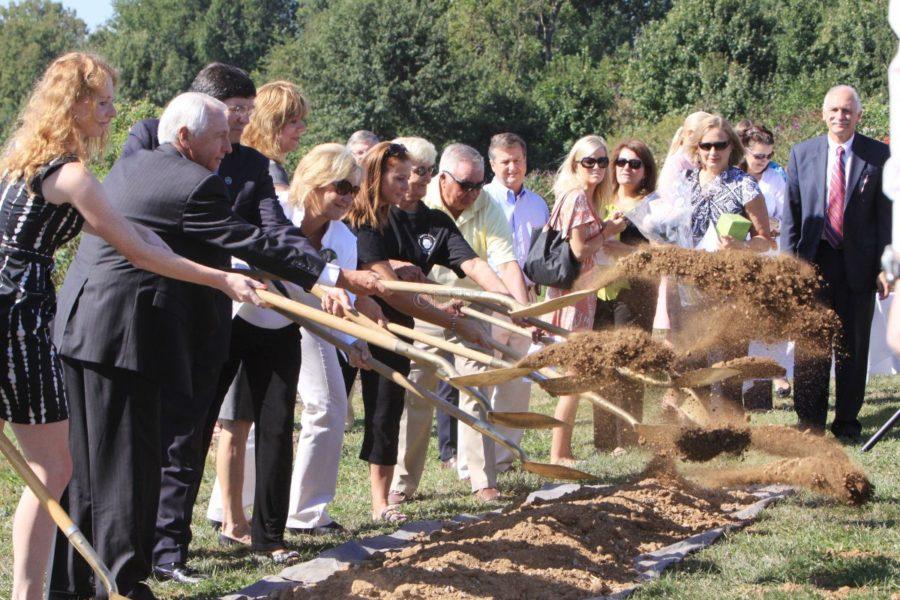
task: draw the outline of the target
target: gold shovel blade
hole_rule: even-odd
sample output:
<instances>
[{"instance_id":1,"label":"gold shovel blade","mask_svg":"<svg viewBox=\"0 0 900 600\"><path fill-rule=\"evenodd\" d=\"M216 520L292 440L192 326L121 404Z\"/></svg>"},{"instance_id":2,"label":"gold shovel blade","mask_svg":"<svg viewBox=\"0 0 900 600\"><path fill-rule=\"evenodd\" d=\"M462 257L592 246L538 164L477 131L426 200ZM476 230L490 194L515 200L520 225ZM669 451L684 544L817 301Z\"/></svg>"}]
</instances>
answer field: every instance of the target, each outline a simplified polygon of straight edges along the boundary
<instances>
[{"instance_id":1,"label":"gold shovel blade","mask_svg":"<svg viewBox=\"0 0 900 600\"><path fill-rule=\"evenodd\" d=\"M735 369L711 367L694 370L683 374L675 378L672 384L674 387L685 388L694 388L707 387L739 375L739 371Z\"/></svg>"},{"instance_id":2,"label":"gold shovel blade","mask_svg":"<svg viewBox=\"0 0 900 600\"><path fill-rule=\"evenodd\" d=\"M492 411L487 413L487 419L490 423L516 429L551 429L565 424L551 416L533 412L496 412Z\"/></svg>"},{"instance_id":3,"label":"gold shovel blade","mask_svg":"<svg viewBox=\"0 0 900 600\"><path fill-rule=\"evenodd\" d=\"M755 379L769 379L782 377L786 374L786 370L773 359L760 357L749 357L749 356L721 362L714 364L712 367L732 369L737 370L739 376L742 380Z\"/></svg>"},{"instance_id":4,"label":"gold shovel blade","mask_svg":"<svg viewBox=\"0 0 900 600\"><path fill-rule=\"evenodd\" d=\"M591 480L596 479L596 476L573 468L561 465L555 465L547 463L541 463L529 461L523 461L523 467L525 470L550 479L560 479L578 481Z\"/></svg>"},{"instance_id":5,"label":"gold shovel blade","mask_svg":"<svg viewBox=\"0 0 900 600\"><path fill-rule=\"evenodd\" d=\"M574 304L581 300L592 296L596 294L598 290L590 289L570 293L559 297L533 304L528 306L508 313L510 317L514 318L523 317L534 317L546 314Z\"/></svg>"},{"instance_id":6,"label":"gold shovel blade","mask_svg":"<svg viewBox=\"0 0 900 600\"><path fill-rule=\"evenodd\" d=\"M539 382L540 387L552 396L573 395L585 392L599 390L606 386L610 385L610 378L589 378L581 379L569 376L554 378L547 379Z\"/></svg>"},{"instance_id":7,"label":"gold shovel blade","mask_svg":"<svg viewBox=\"0 0 900 600\"><path fill-rule=\"evenodd\" d=\"M456 387L457 385L467 387L474 387L498 385L527 375L533 371L532 369L515 367L495 369L467 375L462 375L450 378L447 381Z\"/></svg>"}]
</instances>

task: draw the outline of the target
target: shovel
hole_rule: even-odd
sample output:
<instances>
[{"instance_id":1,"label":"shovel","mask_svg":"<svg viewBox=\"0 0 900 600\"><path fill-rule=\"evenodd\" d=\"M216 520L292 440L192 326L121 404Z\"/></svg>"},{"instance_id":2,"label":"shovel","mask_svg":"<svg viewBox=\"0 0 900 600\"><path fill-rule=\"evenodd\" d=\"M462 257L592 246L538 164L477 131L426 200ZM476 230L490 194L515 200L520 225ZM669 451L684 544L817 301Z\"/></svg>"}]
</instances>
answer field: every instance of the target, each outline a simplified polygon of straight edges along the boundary
<instances>
[{"instance_id":1,"label":"shovel","mask_svg":"<svg viewBox=\"0 0 900 600\"><path fill-rule=\"evenodd\" d=\"M439 378L463 392L472 396L480 408L485 419L492 423L512 428L523 429L540 429L557 427L563 424L553 417L533 412L509 412L493 411L483 394L473 386L456 383L459 374L451 363L442 357L423 350L385 333L384 329L371 319L355 310L346 314L345 318L349 321L393 340L394 345L390 347L376 344L421 363L427 364L434 368ZM407 337L476 361L487 355L459 344L454 344L443 339L392 323L388 323L387 328L391 333ZM318 286L313 286L312 293L318 297L324 296L324 290Z\"/></svg>"},{"instance_id":2,"label":"shovel","mask_svg":"<svg viewBox=\"0 0 900 600\"><path fill-rule=\"evenodd\" d=\"M489 423L470 415L456 406L439 398L431 392L375 359L368 362L377 373L399 385L422 400L429 403L478 432L512 451L522 463L525 470L546 477L555 479L580 480L595 479L593 475L582 471L561 465L534 462L530 460L522 449L499 432ZM298 323L329 343L346 352L351 351L351 347L322 326L327 326L360 338L365 340L368 330L328 314L259 289L263 294L262 298L274 306L277 311Z\"/></svg>"},{"instance_id":3,"label":"shovel","mask_svg":"<svg viewBox=\"0 0 900 600\"><path fill-rule=\"evenodd\" d=\"M107 593L110 600L127 600L125 596L119 595L117 585L110 572L83 534L56 500L52 496L4 432L0 432L0 451L5 457L16 472L21 477L40 503L76 550L84 559L100 580Z\"/></svg>"},{"instance_id":4,"label":"shovel","mask_svg":"<svg viewBox=\"0 0 900 600\"><path fill-rule=\"evenodd\" d=\"M420 293L442 297L447 297L464 300L478 300L507 307L510 318L533 317L556 311L567 306L575 304L579 301L596 293L596 290L584 290L572 293L556 298L529 305L523 305L511 298L502 294L464 288L452 287L435 284L426 284L398 281L385 281L380 281L386 289L397 292Z\"/></svg>"}]
</instances>

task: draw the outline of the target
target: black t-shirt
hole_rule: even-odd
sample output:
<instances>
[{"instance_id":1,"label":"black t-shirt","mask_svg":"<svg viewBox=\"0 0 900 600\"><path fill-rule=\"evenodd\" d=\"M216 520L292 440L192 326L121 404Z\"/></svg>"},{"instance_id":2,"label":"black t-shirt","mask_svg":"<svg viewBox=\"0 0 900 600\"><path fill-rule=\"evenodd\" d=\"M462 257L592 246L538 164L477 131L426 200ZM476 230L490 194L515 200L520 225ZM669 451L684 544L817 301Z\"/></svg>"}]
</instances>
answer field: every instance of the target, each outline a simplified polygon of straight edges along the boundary
<instances>
[{"instance_id":1,"label":"black t-shirt","mask_svg":"<svg viewBox=\"0 0 900 600\"><path fill-rule=\"evenodd\" d=\"M358 264L363 265L391 259L403 260L418 266L427 275L435 264L452 269L460 278L465 276L460 267L466 261L478 256L462 235L451 217L441 211L429 208L420 202L415 212L406 212L392 205L389 211L388 224L380 232L369 226L360 227L356 232L357 238ZM411 316L400 313L378 298L387 317L392 321L411 325L413 321Z\"/></svg>"}]
</instances>

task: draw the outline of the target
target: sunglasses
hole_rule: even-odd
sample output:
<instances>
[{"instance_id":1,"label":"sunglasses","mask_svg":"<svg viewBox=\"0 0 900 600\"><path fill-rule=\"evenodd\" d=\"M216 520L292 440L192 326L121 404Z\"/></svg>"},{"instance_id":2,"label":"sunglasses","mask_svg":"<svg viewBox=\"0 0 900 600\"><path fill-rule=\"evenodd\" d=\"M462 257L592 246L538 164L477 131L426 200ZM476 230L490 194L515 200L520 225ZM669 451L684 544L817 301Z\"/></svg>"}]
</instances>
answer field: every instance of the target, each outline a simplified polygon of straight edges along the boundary
<instances>
[{"instance_id":1,"label":"sunglasses","mask_svg":"<svg viewBox=\"0 0 900 600\"><path fill-rule=\"evenodd\" d=\"M472 182L464 180L460 180L453 176L450 172L446 171L441 172L445 174L451 178L455 183L461 187L464 192L469 192L481 190L485 184L484 180L477 182Z\"/></svg>"},{"instance_id":2,"label":"sunglasses","mask_svg":"<svg viewBox=\"0 0 900 600\"><path fill-rule=\"evenodd\" d=\"M349 195L356 195L359 191L360 187L354 185L349 181L345 179L341 179L343 180L334 181L330 184L333 186L336 193L342 196Z\"/></svg>"},{"instance_id":3,"label":"sunglasses","mask_svg":"<svg viewBox=\"0 0 900 600\"><path fill-rule=\"evenodd\" d=\"M760 161L765 160L771 160L774 155L774 151L767 154L761 154L749 152L747 153L755 159Z\"/></svg>"},{"instance_id":4,"label":"sunglasses","mask_svg":"<svg viewBox=\"0 0 900 600\"><path fill-rule=\"evenodd\" d=\"M607 168L610 162L609 158L604 156L599 158L589 157L582 158L579 162L580 165L586 169L592 169L596 166L599 166L601 168Z\"/></svg>"},{"instance_id":5,"label":"sunglasses","mask_svg":"<svg viewBox=\"0 0 900 600\"><path fill-rule=\"evenodd\" d=\"M701 142L697 145L701 150L708 151L714 148L719 151L725 150L730 145L730 141L726 140L727 141L711 142Z\"/></svg>"},{"instance_id":6,"label":"sunglasses","mask_svg":"<svg viewBox=\"0 0 900 600\"><path fill-rule=\"evenodd\" d=\"M635 170L640 169L643 165L642 160L638 159L628 159L620 158L615 161L615 165L620 168L624 168L626 165Z\"/></svg>"},{"instance_id":7,"label":"sunglasses","mask_svg":"<svg viewBox=\"0 0 900 600\"><path fill-rule=\"evenodd\" d=\"M418 176L423 177L427 175L432 176L434 175L434 165L426 167L427 166L416 166L412 168L412 172Z\"/></svg>"},{"instance_id":8,"label":"sunglasses","mask_svg":"<svg viewBox=\"0 0 900 600\"><path fill-rule=\"evenodd\" d=\"M408 151L404 145L395 143L391 143L388 147L385 153L385 158L396 157L404 159L408 158Z\"/></svg>"}]
</instances>

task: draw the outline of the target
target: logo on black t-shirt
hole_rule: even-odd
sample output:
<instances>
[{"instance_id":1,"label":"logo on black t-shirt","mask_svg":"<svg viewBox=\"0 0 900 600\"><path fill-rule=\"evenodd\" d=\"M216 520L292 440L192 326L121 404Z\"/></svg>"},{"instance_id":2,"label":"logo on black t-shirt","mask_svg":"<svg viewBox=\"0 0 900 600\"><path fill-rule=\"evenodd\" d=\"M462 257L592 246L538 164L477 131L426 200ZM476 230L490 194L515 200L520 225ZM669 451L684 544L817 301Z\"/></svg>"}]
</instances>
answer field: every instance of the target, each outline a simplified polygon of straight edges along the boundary
<instances>
[{"instance_id":1,"label":"logo on black t-shirt","mask_svg":"<svg viewBox=\"0 0 900 600\"><path fill-rule=\"evenodd\" d=\"M329 248L322 248L318 253L321 258L327 263L335 262L337 259L337 254L333 249Z\"/></svg>"},{"instance_id":2,"label":"logo on black t-shirt","mask_svg":"<svg viewBox=\"0 0 900 600\"><path fill-rule=\"evenodd\" d=\"M430 254L434 247L436 242L435 237L430 234L421 234L418 238L418 242L421 248L426 254Z\"/></svg>"}]
</instances>

